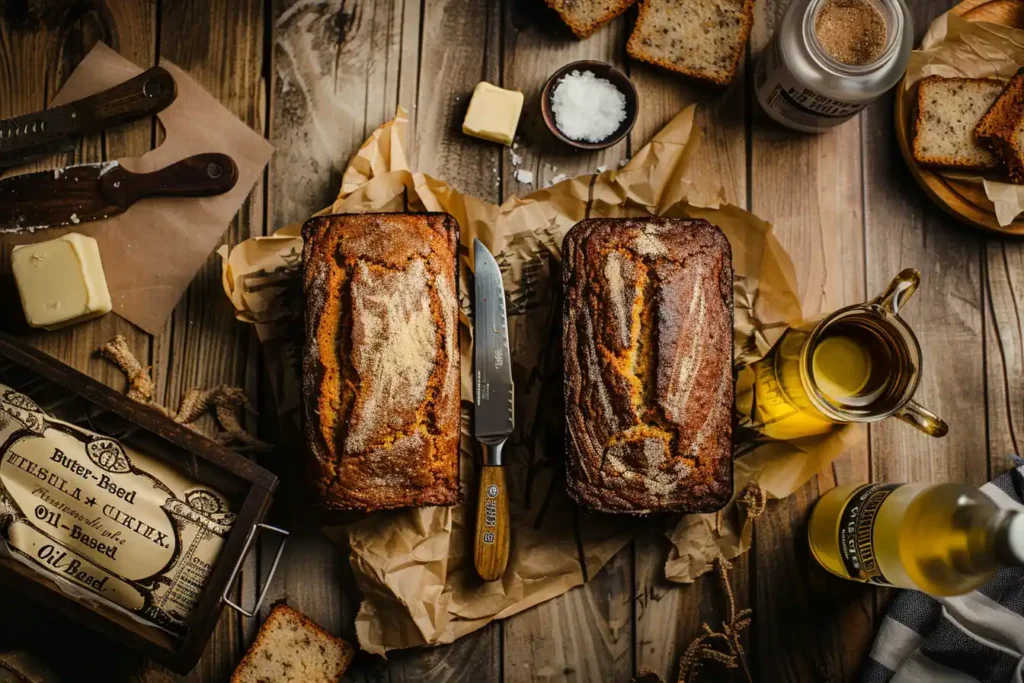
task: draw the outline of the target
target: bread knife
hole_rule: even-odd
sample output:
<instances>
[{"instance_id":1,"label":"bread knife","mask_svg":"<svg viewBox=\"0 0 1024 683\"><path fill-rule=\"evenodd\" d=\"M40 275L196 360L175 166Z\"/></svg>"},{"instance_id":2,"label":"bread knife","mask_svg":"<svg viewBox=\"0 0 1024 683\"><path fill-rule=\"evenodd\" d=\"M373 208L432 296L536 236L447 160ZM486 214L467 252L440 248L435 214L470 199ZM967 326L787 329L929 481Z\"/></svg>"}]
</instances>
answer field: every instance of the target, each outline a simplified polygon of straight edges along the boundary
<instances>
[{"instance_id":1,"label":"bread knife","mask_svg":"<svg viewBox=\"0 0 1024 683\"><path fill-rule=\"evenodd\" d=\"M168 107L177 97L176 83L169 72L161 67L154 67L133 78L94 95L43 111L0 120L0 168L20 164L52 154L73 149L75 144L74 137L103 129L157 113Z\"/></svg>"},{"instance_id":2,"label":"bread knife","mask_svg":"<svg viewBox=\"0 0 1024 683\"><path fill-rule=\"evenodd\" d=\"M486 581L501 579L507 566L510 542L508 496L502 449L514 426L514 397L504 289L500 269L492 254L478 239L474 239L474 436L480 442L483 454L480 475L474 546L474 563L478 575Z\"/></svg>"},{"instance_id":3,"label":"bread knife","mask_svg":"<svg viewBox=\"0 0 1024 683\"><path fill-rule=\"evenodd\" d=\"M206 153L192 156L153 172L140 174L130 172L115 161L74 166L54 170L15 176L0 180L0 234L30 232L45 228L72 225L121 214L138 200L155 197L198 197L218 195L230 190L238 180L238 168L230 156L218 153Z\"/></svg>"}]
</instances>

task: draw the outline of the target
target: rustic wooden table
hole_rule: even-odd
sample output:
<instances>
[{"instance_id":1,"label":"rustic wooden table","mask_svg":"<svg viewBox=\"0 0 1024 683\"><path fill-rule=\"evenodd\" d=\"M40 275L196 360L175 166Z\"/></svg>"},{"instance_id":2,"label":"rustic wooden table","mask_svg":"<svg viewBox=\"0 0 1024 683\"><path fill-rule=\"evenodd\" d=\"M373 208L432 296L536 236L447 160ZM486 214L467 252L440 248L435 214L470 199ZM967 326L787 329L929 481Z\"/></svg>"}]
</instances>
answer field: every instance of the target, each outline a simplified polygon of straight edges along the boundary
<instances>
[{"instance_id":1,"label":"rustic wooden table","mask_svg":"<svg viewBox=\"0 0 1024 683\"><path fill-rule=\"evenodd\" d=\"M959 225L931 205L907 173L893 140L891 96L883 98L856 119L820 137L791 134L769 124L751 95L751 67L787 4L784 0L759 0L746 69L724 94L699 90L668 74L627 61L624 46L636 9L583 42L573 39L537 0L0 0L0 118L41 109L98 39L142 66L170 58L278 147L269 169L223 237L227 245L304 218L333 199L345 162L366 136L402 104L411 110L413 167L446 179L459 189L493 201L532 189L514 181L509 150L462 136L459 130L468 94L483 78L527 93L518 154L538 184L620 162L687 104L696 101L705 139L697 160L703 183L772 223L806 281L809 262L828 270L829 289L820 293L831 307L859 301L879 292L903 266L920 268L924 284L907 313L924 346L925 374L919 396L953 426L949 437L935 441L894 420L872 427L861 451L837 462L788 499L773 502L756 525L753 551L736 563L732 576L740 604L754 609L754 625L744 640L756 681L854 681L887 594L831 579L812 563L802 534L808 508L822 491L845 482L955 480L979 484L1005 467L1024 436L1024 243L990 237ZM643 666L674 677L679 655L705 622L720 623L722 594L709 576L688 587L663 580L664 540L654 531L626 547L590 584L447 646L395 653L387 661L363 655L347 680L627 681ZM152 365L161 401L173 405L185 388L225 382L244 386L265 416L272 415L256 335L235 320L220 287L220 260L212 254L160 335L152 338L113 315L65 331L34 336L30 341L61 360L120 389L125 381L116 369L92 355L95 348L115 334L125 334L135 352ZM640 118L629 139L601 153L571 153L544 132L535 98L545 78L558 66L580 58L604 59L628 70L641 94ZM125 681L141 664L135 655L4 593L0 587L0 650L25 648L47 660L68 681ZM294 537L269 597L283 597L332 631L351 635L357 602L342 551L314 530ZM225 681L259 624L226 611L200 665L183 681ZM138 156L159 142L161 132L149 122L139 122L84 141L67 163ZM912 5L918 38L932 18L949 7L948 0L916 0ZM268 548L246 566L244 591L251 600L255 576L266 571ZM258 425L264 434L274 429L269 417Z\"/></svg>"}]
</instances>

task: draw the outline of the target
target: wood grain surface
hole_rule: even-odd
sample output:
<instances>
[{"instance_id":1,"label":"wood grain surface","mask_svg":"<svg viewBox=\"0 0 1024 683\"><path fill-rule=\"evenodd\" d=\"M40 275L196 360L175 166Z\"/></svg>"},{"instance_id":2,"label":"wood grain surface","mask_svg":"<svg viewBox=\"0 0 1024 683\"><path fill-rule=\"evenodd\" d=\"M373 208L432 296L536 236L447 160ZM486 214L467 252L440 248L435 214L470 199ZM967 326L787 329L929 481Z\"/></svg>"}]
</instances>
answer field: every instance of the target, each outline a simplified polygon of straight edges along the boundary
<instances>
[{"instance_id":1,"label":"wood grain surface","mask_svg":"<svg viewBox=\"0 0 1024 683\"><path fill-rule=\"evenodd\" d=\"M869 480L981 482L1006 468L1024 440L1024 243L969 230L934 206L909 175L894 138L892 94L844 125L817 137L788 132L767 120L751 95L751 68L788 5L787 0L758 0L748 55L736 83L722 93L709 91L624 56L636 8L579 42L540 0L20 0L0 3L0 118L42 109L97 39L146 68L163 56L175 62L278 148L268 170L223 236L227 245L302 220L334 199L346 161L366 136L403 106L409 111L411 164L481 198L496 201L625 160L684 106L696 101L704 140L695 160L699 186L770 221L797 264L801 288L823 275L806 269L812 260L829 276L827 291L806 292L822 311L875 296L905 266L922 270L922 285L906 313L924 348L924 377L917 398L952 424L949 436L937 441L893 420L867 428L863 449L845 456L787 500L772 502L755 526L754 551L738 560L729 576L740 607L754 608L754 624L743 639L755 681L854 681L889 595L827 576L810 558L804 536L807 513L819 494L836 485ZM445 646L392 653L387 659L358 654L346 681L628 682L644 666L674 681L680 655L705 624L718 628L725 602L717 581L706 575L690 586L664 580L669 520L658 520L580 588ZM152 366L160 400L174 406L184 389L226 382L244 387L260 414L249 423L270 441L280 436L255 334L236 321L220 289L219 260L211 255L160 335L150 337L113 315L51 334L17 332L46 352L118 389L124 377L92 351L115 334L124 334L140 359ZM602 59L627 71L640 91L640 113L630 137L605 151L577 152L556 143L545 129L536 99L543 82L557 67L577 59ZM147 665L138 657L0 589L0 650L26 648L52 664L64 681L101 680L122 683ZM287 518L294 534L262 611L283 598L329 630L352 639L359 599L344 550L312 525ZM525 92L526 101L515 150L467 138L458 131L472 88L481 79ZM29 168L138 155L160 143L163 131L150 120L82 139L73 154ZM260 623L226 611L199 667L180 681L224 682ZM237 597L251 606L277 545L270 539L246 563ZM21 316L6 267L10 254L0 254L0 321ZM911 2L918 40L933 18L953 5L949 0ZM702 680L742 681L738 672L709 669ZM274 470L294 455L283 451L261 457ZM516 182L518 169L533 171L533 184Z\"/></svg>"}]
</instances>

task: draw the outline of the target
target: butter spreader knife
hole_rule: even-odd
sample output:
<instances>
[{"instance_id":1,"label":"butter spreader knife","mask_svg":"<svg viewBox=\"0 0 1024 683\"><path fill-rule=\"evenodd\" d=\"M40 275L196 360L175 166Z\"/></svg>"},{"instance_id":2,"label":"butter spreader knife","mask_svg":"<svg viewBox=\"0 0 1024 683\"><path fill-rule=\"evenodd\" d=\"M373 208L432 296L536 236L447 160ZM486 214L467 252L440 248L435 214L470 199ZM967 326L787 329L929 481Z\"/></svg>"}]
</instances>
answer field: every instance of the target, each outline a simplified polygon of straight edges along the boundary
<instances>
[{"instance_id":1,"label":"butter spreader knife","mask_svg":"<svg viewBox=\"0 0 1024 683\"><path fill-rule=\"evenodd\" d=\"M28 232L49 227L66 226L121 214L139 199L158 197L197 197L218 195L228 191L237 183L238 168L230 156L218 153L206 153L192 156L152 172L141 174L131 172L114 162L81 165L15 176L0 180L0 233Z\"/></svg>"},{"instance_id":2,"label":"butter spreader knife","mask_svg":"<svg viewBox=\"0 0 1024 683\"><path fill-rule=\"evenodd\" d=\"M481 443L483 456L480 474L477 517L474 544L474 565L479 576L488 581L498 580L505 573L509 555L509 524L508 495L502 449L514 426L514 387L512 379L504 290L500 270L492 254L479 240L474 239L474 437Z\"/></svg>"}]
</instances>

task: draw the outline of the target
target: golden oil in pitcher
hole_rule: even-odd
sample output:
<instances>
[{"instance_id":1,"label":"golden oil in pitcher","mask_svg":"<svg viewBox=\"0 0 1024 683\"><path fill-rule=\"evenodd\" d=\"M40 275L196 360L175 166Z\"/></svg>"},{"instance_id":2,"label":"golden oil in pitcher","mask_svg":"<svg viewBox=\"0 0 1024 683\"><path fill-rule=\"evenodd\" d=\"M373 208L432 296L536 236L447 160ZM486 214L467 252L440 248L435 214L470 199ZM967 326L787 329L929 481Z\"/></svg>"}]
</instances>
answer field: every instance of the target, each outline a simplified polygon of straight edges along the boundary
<instances>
[{"instance_id":1,"label":"golden oil in pitcher","mask_svg":"<svg viewBox=\"0 0 1024 683\"><path fill-rule=\"evenodd\" d=\"M791 328L785 332L768 356L754 364L754 403L750 413L755 426L767 436L778 439L792 439L827 432L838 423L875 421L891 416L899 417L933 436L942 436L949 430L944 421L911 400L920 380L921 350L914 334L899 315L900 309L917 288L920 279L917 271L909 269L900 273L883 295L866 303L841 309L822 319Z\"/></svg>"},{"instance_id":2,"label":"golden oil in pitcher","mask_svg":"<svg viewBox=\"0 0 1024 683\"><path fill-rule=\"evenodd\" d=\"M808 534L812 554L822 566L835 575L855 581L917 589L936 596L961 595L977 589L1003 566L1024 565L1024 513L1013 510L1002 510L984 493L965 484L948 483L944 484L877 484L840 486L828 491L816 504L810 519Z\"/></svg>"}]
</instances>

